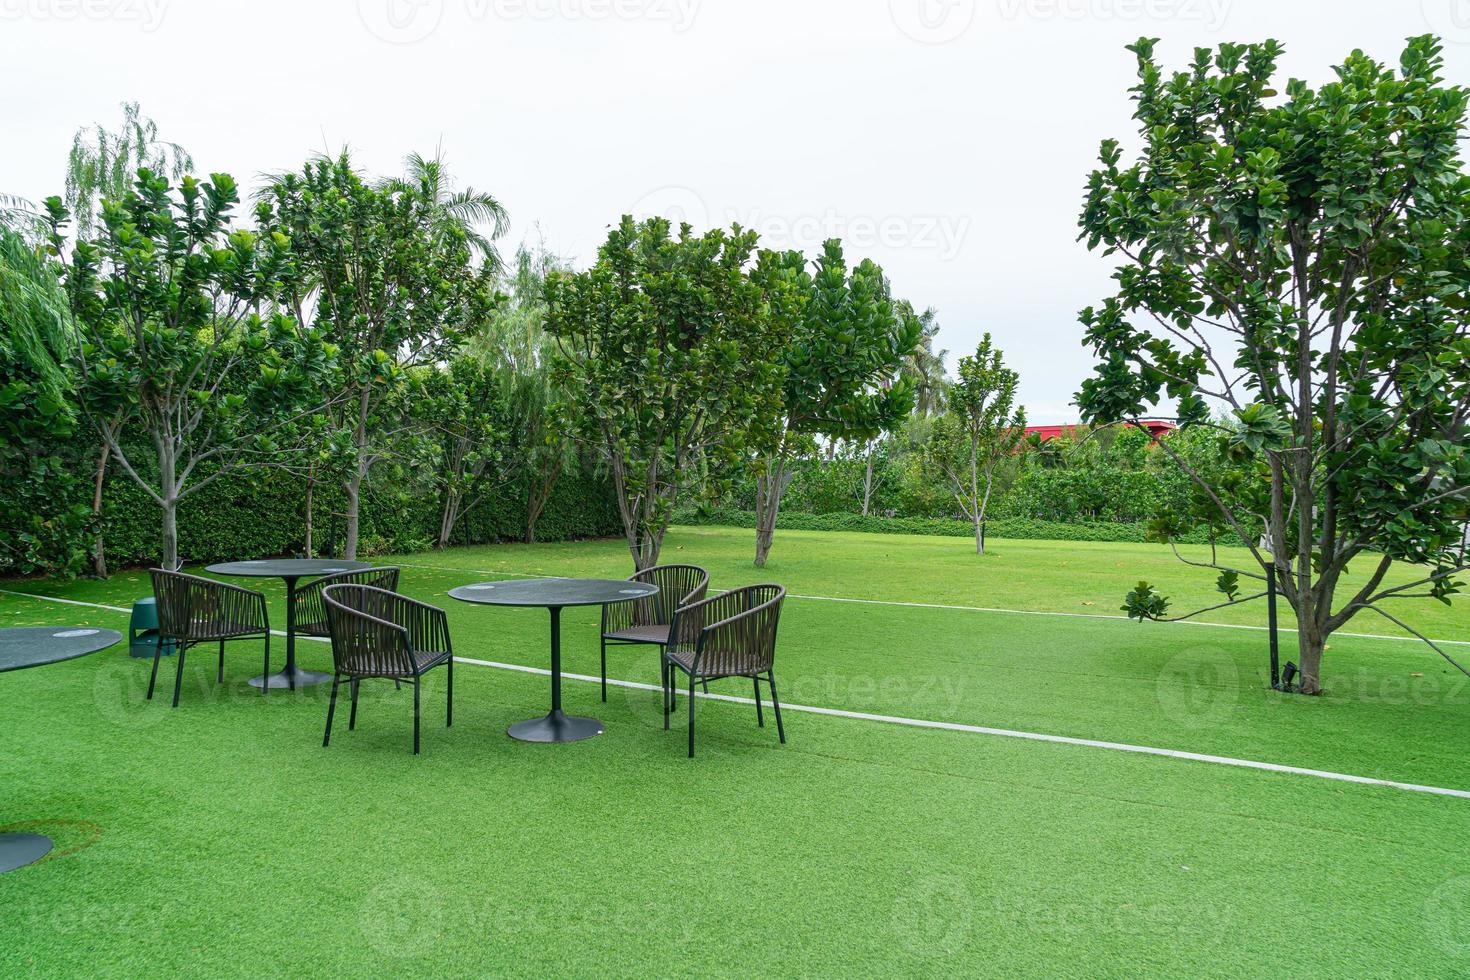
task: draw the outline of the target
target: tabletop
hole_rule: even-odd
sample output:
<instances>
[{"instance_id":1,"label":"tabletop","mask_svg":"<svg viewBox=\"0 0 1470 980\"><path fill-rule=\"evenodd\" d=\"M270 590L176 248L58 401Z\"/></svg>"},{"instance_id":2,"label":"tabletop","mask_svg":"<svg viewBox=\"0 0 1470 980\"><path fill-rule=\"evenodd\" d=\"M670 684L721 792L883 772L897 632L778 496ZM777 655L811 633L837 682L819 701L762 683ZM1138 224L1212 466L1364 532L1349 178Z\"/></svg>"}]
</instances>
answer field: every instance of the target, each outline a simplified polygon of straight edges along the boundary
<instances>
[{"instance_id":1,"label":"tabletop","mask_svg":"<svg viewBox=\"0 0 1470 980\"><path fill-rule=\"evenodd\" d=\"M38 666L70 660L106 649L122 639L121 634L112 630L78 627L28 627L0 629L0 672Z\"/></svg>"},{"instance_id":2,"label":"tabletop","mask_svg":"<svg viewBox=\"0 0 1470 980\"><path fill-rule=\"evenodd\" d=\"M350 571L358 571L372 568L371 564L355 561L316 559L267 559L259 560L217 563L206 567L207 572L228 576L288 578L315 577Z\"/></svg>"},{"instance_id":3,"label":"tabletop","mask_svg":"<svg viewBox=\"0 0 1470 980\"><path fill-rule=\"evenodd\" d=\"M608 605L650 597L659 593L656 585L617 579L549 578L490 582L457 587L448 593L453 598L471 603L506 606L558 607Z\"/></svg>"}]
</instances>

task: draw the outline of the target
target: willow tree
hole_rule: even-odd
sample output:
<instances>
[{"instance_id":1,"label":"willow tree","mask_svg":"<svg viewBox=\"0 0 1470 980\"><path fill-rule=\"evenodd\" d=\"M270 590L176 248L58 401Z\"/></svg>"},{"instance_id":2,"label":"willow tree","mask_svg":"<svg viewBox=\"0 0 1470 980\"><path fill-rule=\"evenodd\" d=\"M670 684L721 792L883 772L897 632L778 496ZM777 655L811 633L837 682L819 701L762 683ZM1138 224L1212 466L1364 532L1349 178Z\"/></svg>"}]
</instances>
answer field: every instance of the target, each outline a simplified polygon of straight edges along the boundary
<instances>
[{"instance_id":1,"label":"willow tree","mask_svg":"<svg viewBox=\"0 0 1470 980\"><path fill-rule=\"evenodd\" d=\"M675 237L666 218L636 222L626 215L607 237L592 268L578 273L553 273L547 280L547 330L558 343L557 383L576 395L571 404L579 436L602 456L611 474L628 547L638 570L655 565L675 506L692 481L708 470L743 458L751 423L773 415L780 375L772 359L774 342L769 292L751 273L756 234L736 227L696 235L685 223Z\"/></svg>"},{"instance_id":2,"label":"willow tree","mask_svg":"<svg viewBox=\"0 0 1470 980\"><path fill-rule=\"evenodd\" d=\"M1172 399L1184 427L1211 425L1210 405L1225 406L1232 418L1219 430L1237 464L1253 467L1257 478L1227 487L1161 443L1246 548L1248 560L1229 565L1218 559L1196 562L1215 571L1226 603L1242 602L1241 581L1275 575L1296 619L1303 691L1319 692L1322 653L1330 635L1367 610L1406 626L1391 610L1393 600L1426 595L1448 602L1466 565L1461 531L1470 515L1470 346L1467 295L1470 291L1470 185L1458 149L1466 124L1467 90L1444 83L1440 45L1425 35L1410 39L1395 71L1354 50L1319 89L1293 79L1280 90L1273 79L1282 48L1276 41L1196 50L1189 70L1166 75L1148 38L1134 44L1140 82L1132 89L1142 148L1130 164L1116 140L1102 143L1101 165L1090 177L1080 226L1088 246L1120 259L1115 294L1080 316L1100 364L1078 397L1085 418L1096 422L1135 421ZM1169 601L1142 582L1124 606L1136 618L1165 618ZM1160 536L1174 537L1196 519L1190 514L1165 514L1155 526ZM1386 584L1395 560L1419 566L1408 582ZM1344 586L1350 564L1367 574Z\"/></svg>"},{"instance_id":3,"label":"willow tree","mask_svg":"<svg viewBox=\"0 0 1470 980\"><path fill-rule=\"evenodd\" d=\"M812 274L807 274L801 253L763 253L757 275L770 291L773 324L785 334L777 336L776 363L782 378L779 409L771 419L766 451L759 455L756 482L756 567L764 566L771 550L782 497L791 479L791 461L819 436L830 441L869 441L893 427L912 408L914 382L898 374L921 340L922 325L916 315L899 316L880 267L866 258L849 272L840 240L827 240Z\"/></svg>"}]
</instances>

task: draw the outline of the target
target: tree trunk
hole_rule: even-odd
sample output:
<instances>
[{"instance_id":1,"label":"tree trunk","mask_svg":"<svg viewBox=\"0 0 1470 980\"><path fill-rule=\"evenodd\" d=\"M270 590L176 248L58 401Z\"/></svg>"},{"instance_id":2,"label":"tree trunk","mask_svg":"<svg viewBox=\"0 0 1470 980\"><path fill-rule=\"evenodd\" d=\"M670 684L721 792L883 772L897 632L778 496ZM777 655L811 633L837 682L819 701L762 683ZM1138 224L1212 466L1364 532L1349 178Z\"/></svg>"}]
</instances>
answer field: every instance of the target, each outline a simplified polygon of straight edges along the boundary
<instances>
[{"instance_id":1,"label":"tree trunk","mask_svg":"<svg viewBox=\"0 0 1470 980\"><path fill-rule=\"evenodd\" d=\"M1299 668L1301 672L1300 683L1301 694L1316 695L1321 693L1321 685L1320 670L1326 639L1321 630L1313 624L1299 622L1298 641Z\"/></svg>"},{"instance_id":2,"label":"tree trunk","mask_svg":"<svg viewBox=\"0 0 1470 980\"><path fill-rule=\"evenodd\" d=\"M756 523L756 549L754 567L764 568L772 546L782 496L790 481L790 474L785 473L784 462L772 460L768 466L767 473L757 477Z\"/></svg>"},{"instance_id":3,"label":"tree trunk","mask_svg":"<svg viewBox=\"0 0 1470 980\"><path fill-rule=\"evenodd\" d=\"M980 501L978 485L978 451L972 440L971 452L970 483L971 515L974 523L975 541L977 555L984 555L984 541L982 531L983 510Z\"/></svg>"},{"instance_id":4,"label":"tree trunk","mask_svg":"<svg viewBox=\"0 0 1470 980\"><path fill-rule=\"evenodd\" d=\"M862 516L868 517L870 513L870 508L874 470L874 447L870 444L867 453L863 495Z\"/></svg>"},{"instance_id":5,"label":"tree trunk","mask_svg":"<svg viewBox=\"0 0 1470 980\"><path fill-rule=\"evenodd\" d=\"M341 558L354 562L357 558L360 523L360 492L365 473L365 467L359 463L351 478L344 484L346 499L346 538Z\"/></svg>"},{"instance_id":6,"label":"tree trunk","mask_svg":"<svg viewBox=\"0 0 1470 980\"><path fill-rule=\"evenodd\" d=\"M308 559L312 558L314 550L313 535L313 501L315 464L313 463L309 468L306 482L304 508L304 537L303 548L304 556Z\"/></svg>"},{"instance_id":7,"label":"tree trunk","mask_svg":"<svg viewBox=\"0 0 1470 980\"><path fill-rule=\"evenodd\" d=\"M177 500L171 495L164 499L162 506L162 551L160 568L176 572L180 566L178 555L177 524Z\"/></svg>"},{"instance_id":8,"label":"tree trunk","mask_svg":"<svg viewBox=\"0 0 1470 980\"><path fill-rule=\"evenodd\" d=\"M104 530L102 524L102 509L105 478L110 451L105 441L101 447L95 471L93 503L93 513L96 526L92 558L92 568L94 576L100 579L108 578L105 550Z\"/></svg>"},{"instance_id":9,"label":"tree trunk","mask_svg":"<svg viewBox=\"0 0 1470 980\"><path fill-rule=\"evenodd\" d=\"M452 489L446 489L445 500L441 515L441 523L436 546L441 549L448 547L455 527L459 518L464 494Z\"/></svg>"}]
</instances>

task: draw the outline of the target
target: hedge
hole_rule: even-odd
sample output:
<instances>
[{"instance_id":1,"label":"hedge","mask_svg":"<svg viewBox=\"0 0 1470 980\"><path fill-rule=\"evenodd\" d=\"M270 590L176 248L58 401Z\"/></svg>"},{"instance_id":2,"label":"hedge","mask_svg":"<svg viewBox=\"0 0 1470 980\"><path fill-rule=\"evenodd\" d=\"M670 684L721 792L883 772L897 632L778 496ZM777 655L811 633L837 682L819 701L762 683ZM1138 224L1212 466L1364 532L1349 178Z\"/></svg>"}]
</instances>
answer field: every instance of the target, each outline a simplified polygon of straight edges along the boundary
<instances>
[{"instance_id":1,"label":"hedge","mask_svg":"<svg viewBox=\"0 0 1470 980\"><path fill-rule=\"evenodd\" d=\"M844 513L812 514L801 512L782 513L778 516L777 525L779 529L950 536L973 538L973 525L968 521L938 518L891 518ZM1014 539L1143 543L1147 541L1146 525L1139 523L1096 522L1068 523L1019 518L987 520L986 531L989 538ZM733 510L701 511L687 507L676 513L674 523L693 526L724 526L754 529L755 512ZM1179 538L1181 543L1208 544L1207 531L1199 530ZM1233 536L1219 542L1222 546L1240 542Z\"/></svg>"},{"instance_id":2,"label":"hedge","mask_svg":"<svg viewBox=\"0 0 1470 980\"><path fill-rule=\"evenodd\" d=\"M303 549L305 529L305 485L302 477L270 469L249 476L221 477L181 503L178 521L180 558L191 563L294 554ZM429 491L396 496L365 494L362 505L359 551L361 557L425 550L436 540L439 523L439 496ZM537 541L559 541L604 537L621 532L621 527L609 484L588 475L574 472L563 475L537 524ZM159 547L160 520L157 506L128 477L110 474L104 497L105 547L110 568L155 562ZM456 544L483 544L524 539L525 494L509 491L492 496L462 518L452 540ZM314 543L318 553L333 553L345 537L345 521L331 517L342 510L342 493L339 487L318 485L313 495Z\"/></svg>"}]
</instances>

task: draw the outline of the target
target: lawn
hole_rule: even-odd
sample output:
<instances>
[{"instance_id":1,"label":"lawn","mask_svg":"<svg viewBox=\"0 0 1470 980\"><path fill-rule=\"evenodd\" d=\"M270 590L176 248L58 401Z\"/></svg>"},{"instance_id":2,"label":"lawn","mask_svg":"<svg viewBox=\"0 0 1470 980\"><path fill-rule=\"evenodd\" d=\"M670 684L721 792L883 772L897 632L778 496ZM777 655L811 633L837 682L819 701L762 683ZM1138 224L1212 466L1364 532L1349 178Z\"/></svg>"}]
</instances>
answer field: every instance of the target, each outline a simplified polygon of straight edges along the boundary
<instances>
[{"instance_id":1,"label":"lawn","mask_svg":"<svg viewBox=\"0 0 1470 980\"><path fill-rule=\"evenodd\" d=\"M428 687L423 756L409 755L409 697L386 684L366 690L357 729L320 748L325 690L262 697L244 684L258 669L258 648L241 643L218 689L211 655L190 663L180 709L141 700L147 667L118 649L70 663L8 676L0 821L36 822L59 841L55 858L0 878L0 975L270 974L864 974L938 972L1015 976L1258 975L1461 975L1470 970L1470 865L1459 843L1470 830L1470 800L1098 749L788 711L785 747L746 703L700 703L700 757L684 759L681 732L664 734L656 692L616 685L603 705L594 683L567 681L567 708L603 719L606 735L570 746L525 745L504 737L506 724L545 712L545 676L468 664L457 670L455 728L442 729L442 675ZM1470 789L1464 743L1470 688L1426 647L1398 639L1336 638L1327 657L1327 697L1305 700L1265 691L1266 634L1255 630L1110 620L1130 584L1147 577L1186 605L1211 600L1211 581L1150 546L1001 541L981 560L958 539L781 532L768 569L750 567L751 532L704 528L672 531L664 557L708 566L716 588L769 579L789 587L776 668L785 703L1184 750L1457 789ZM627 551L614 542L484 547L401 557L404 592L447 607L461 658L545 667L545 612L471 608L443 597L451 586L509 575L626 575ZM0 625L75 623L126 628L125 613L0 595ZM1 587L120 607L147 592L146 575L125 572L106 582L8 582ZM596 612L578 610L563 620L566 670L596 675ZM1470 641L1466 609L1405 603L1408 620L1443 639ZM612 676L647 685L658 675L651 652L612 653ZM326 644L301 643L305 666L327 667ZM1257 624L1255 609L1211 614L1218 623ZM265 582L275 624L284 622L277 583ZM1362 618L1352 632L1394 632Z\"/></svg>"}]
</instances>

